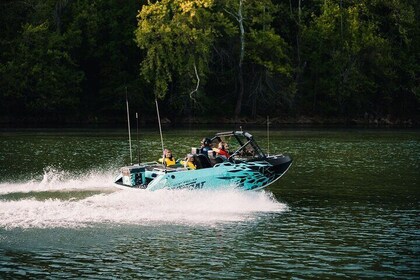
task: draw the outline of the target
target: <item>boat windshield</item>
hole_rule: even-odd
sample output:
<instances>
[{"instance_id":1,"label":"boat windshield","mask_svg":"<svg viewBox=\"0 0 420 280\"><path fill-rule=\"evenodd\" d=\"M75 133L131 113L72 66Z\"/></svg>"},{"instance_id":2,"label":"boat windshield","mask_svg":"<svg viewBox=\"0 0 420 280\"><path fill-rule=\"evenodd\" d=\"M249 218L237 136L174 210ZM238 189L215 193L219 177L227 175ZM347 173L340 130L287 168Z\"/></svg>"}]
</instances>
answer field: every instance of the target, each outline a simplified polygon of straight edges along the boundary
<instances>
[{"instance_id":1,"label":"boat windshield","mask_svg":"<svg viewBox=\"0 0 420 280\"><path fill-rule=\"evenodd\" d=\"M233 132L229 133L219 133L212 139L212 143L213 147L217 147L219 142L223 141L229 144L229 151L233 159L249 161L248 160L264 158L265 156L264 154L253 138L249 133L245 132Z\"/></svg>"}]
</instances>

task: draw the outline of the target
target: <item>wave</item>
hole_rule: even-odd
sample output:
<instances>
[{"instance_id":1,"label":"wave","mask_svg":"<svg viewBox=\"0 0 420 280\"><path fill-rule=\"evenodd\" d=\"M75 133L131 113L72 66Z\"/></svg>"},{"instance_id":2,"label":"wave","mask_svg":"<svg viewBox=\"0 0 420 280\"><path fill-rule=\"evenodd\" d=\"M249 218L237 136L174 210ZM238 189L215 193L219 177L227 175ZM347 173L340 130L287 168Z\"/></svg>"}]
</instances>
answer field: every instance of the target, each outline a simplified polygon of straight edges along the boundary
<instances>
[{"instance_id":1,"label":"wave","mask_svg":"<svg viewBox=\"0 0 420 280\"><path fill-rule=\"evenodd\" d=\"M122 224L149 225L165 223L192 225L202 224L211 225L223 222L234 222L254 219L262 213L278 213L288 210L287 205L277 201L271 192L265 191L244 191L229 187L219 190L161 190L152 192L147 190L133 189L121 190L113 186L112 181L113 176L110 171L93 171L80 176L72 176L68 173L50 169L45 172L44 177L41 181L32 181L16 183L0 183L0 228L10 229L17 228L53 228L57 227L72 228L92 226L96 224ZM66 196L56 196L56 192L67 192ZM95 191L84 195L79 195L87 191ZM18 194L27 194L23 196Z\"/></svg>"},{"instance_id":2,"label":"wave","mask_svg":"<svg viewBox=\"0 0 420 280\"><path fill-rule=\"evenodd\" d=\"M67 171L60 170L50 167L44 168L44 173L41 180L37 180L35 179L24 182L8 182L0 183L0 194L17 193L41 192L46 191L64 191L81 189L82 190L99 190L108 188L112 188L112 184L114 176L110 170L93 170L81 175L76 175Z\"/></svg>"}]
</instances>

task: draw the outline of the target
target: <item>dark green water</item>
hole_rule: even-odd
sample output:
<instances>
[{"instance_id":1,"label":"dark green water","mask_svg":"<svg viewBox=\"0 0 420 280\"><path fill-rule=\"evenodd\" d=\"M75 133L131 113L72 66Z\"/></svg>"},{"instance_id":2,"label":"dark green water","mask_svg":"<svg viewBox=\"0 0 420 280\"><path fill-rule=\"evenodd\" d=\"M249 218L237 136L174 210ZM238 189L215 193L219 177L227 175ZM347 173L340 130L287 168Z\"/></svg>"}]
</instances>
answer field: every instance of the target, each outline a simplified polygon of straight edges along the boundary
<instances>
[{"instance_id":1,"label":"dark green water","mask_svg":"<svg viewBox=\"0 0 420 280\"><path fill-rule=\"evenodd\" d=\"M119 166L129 163L128 141L124 131L68 131L17 131L0 133L0 278L9 279L25 278L42 279L72 278L109 279L157 278L198 279L202 278L249 279L285 278L302 279L372 278L377 279L419 279L420 271L420 171L420 132L399 130L296 130L270 131L270 153L287 153L293 156L294 164L285 176L268 190L259 192L243 192L229 188L218 191L122 191L113 187L112 180ZM172 148L176 156L183 156L205 136L211 136L215 131L193 130L168 131L164 132L166 146ZM160 137L154 130L140 133L141 161L151 161L160 157ZM264 131L251 131L261 146L267 151L267 139ZM134 135L133 157L138 157Z\"/></svg>"}]
</instances>

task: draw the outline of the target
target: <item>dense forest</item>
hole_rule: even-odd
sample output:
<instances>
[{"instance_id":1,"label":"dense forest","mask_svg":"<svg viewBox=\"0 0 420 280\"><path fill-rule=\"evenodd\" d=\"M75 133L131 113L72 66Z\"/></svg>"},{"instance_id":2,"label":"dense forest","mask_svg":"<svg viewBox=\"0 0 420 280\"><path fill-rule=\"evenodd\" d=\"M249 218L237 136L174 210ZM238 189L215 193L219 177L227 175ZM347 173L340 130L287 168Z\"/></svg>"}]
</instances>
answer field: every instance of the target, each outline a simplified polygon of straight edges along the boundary
<instances>
[{"instance_id":1,"label":"dense forest","mask_svg":"<svg viewBox=\"0 0 420 280\"><path fill-rule=\"evenodd\" d=\"M155 98L159 100L161 115L174 122L217 122L265 120L266 116L277 122L304 122L308 120L379 121L401 124L418 124L420 98L419 87L419 56L420 52L419 7L418 0L189 0L136 1L132 0L2 0L0 4L0 124L36 123L77 124L116 123L125 120L125 102L127 94L132 112L138 111L143 121L155 120Z\"/></svg>"}]
</instances>

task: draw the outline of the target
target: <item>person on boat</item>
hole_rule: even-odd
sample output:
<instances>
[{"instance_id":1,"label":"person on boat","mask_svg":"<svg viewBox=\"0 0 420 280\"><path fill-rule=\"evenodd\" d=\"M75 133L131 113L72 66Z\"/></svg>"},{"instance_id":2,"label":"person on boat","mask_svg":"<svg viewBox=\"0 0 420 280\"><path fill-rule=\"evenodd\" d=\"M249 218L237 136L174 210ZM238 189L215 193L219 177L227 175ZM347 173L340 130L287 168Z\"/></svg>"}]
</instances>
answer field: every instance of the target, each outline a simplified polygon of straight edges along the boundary
<instances>
[{"instance_id":1,"label":"person on boat","mask_svg":"<svg viewBox=\"0 0 420 280\"><path fill-rule=\"evenodd\" d=\"M165 162L166 166L171 166L176 164L176 161L172 154L172 151L168 149L164 149L164 153L163 154L165 158ZM163 161L161 157L158 161L158 162L163 163Z\"/></svg>"},{"instance_id":2,"label":"person on boat","mask_svg":"<svg viewBox=\"0 0 420 280\"><path fill-rule=\"evenodd\" d=\"M195 164L194 156L192 154L188 154L184 161L179 162L186 167L186 168L195 170L197 168Z\"/></svg>"},{"instance_id":3,"label":"person on boat","mask_svg":"<svg viewBox=\"0 0 420 280\"><path fill-rule=\"evenodd\" d=\"M218 148L213 148L213 152L214 151L220 156L222 156L226 158L227 159L229 158L228 145L226 142L221 141L218 145Z\"/></svg>"},{"instance_id":4,"label":"person on boat","mask_svg":"<svg viewBox=\"0 0 420 280\"><path fill-rule=\"evenodd\" d=\"M211 151L212 150L211 145L211 139L207 138L203 138L201 142L201 144L200 153L206 155L204 156L208 157L208 151Z\"/></svg>"}]
</instances>

